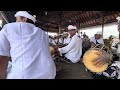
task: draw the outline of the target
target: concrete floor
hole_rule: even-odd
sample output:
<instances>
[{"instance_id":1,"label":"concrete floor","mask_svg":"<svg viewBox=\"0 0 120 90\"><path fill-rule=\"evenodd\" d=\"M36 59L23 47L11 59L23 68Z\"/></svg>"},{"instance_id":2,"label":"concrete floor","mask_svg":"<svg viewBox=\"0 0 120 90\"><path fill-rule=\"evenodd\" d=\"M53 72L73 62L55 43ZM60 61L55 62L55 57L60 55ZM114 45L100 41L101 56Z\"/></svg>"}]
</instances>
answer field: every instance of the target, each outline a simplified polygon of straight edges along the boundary
<instances>
[{"instance_id":1,"label":"concrete floor","mask_svg":"<svg viewBox=\"0 0 120 90\"><path fill-rule=\"evenodd\" d=\"M57 72L56 79L92 79L91 74L92 73L86 72L86 69L84 65L82 64L84 63L79 62L74 64L70 64L63 62L55 62L57 66L58 65L62 67L62 70L59 72ZM115 53L116 55L116 49L114 49L113 48L112 53ZM119 56L120 58L120 55Z\"/></svg>"},{"instance_id":2,"label":"concrete floor","mask_svg":"<svg viewBox=\"0 0 120 90\"><path fill-rule=\"evenodd\" d=\"M56 64L61 66L62 68L62 70L61 71L57 73L56 78L57 79L92 79L91 74L92 73L86 72L85 67L83 64L84 63L79 62L75 64L70 64L63 62L55 62ZM116 49L112 49L112 53L116 54ZM119 56L120 58L120 53Z\"/></svg>"},{"instance_id":3,"label":"concrete floor","mask_svg":"<svg viewBox=\"0 0 120 90\"><path fill-rule=\"evenodd\" d=\"M56 78L57 79L92 79L91 74L87 72L86 71L84 65L80 62L79 62L75 64L70 64L63 62L56 62L56 64L61 66L62 68L62 70L61 71L57 73Z\"/></svg>"}]
</instances>

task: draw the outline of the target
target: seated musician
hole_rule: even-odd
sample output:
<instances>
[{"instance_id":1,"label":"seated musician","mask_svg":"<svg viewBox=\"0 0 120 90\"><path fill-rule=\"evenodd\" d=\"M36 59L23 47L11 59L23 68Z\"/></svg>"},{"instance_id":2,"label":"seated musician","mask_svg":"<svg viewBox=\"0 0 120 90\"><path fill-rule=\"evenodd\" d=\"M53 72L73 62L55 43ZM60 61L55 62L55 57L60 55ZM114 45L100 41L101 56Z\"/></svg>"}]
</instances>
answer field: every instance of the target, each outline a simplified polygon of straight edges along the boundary
<instances>
[{"instance_id":1,"label":"seated musician","mask_svg":"<svg viewBox=\"0 0 120 90\"><path fill-rule=\"evenodd\" d=\"M82 53L83 51L82 56L83 56L86 51L91 48L95 47L96 44L98 44L100 45L96 48L100 48L103 44L104 46L104 42L102 36L102 32L98 31L94 36L95 37L92 37L91 36L90 41L88 37L84 32L82 40L83 42L82 47L83 45L82 49L83 47Z\"/></svg>"},{"instance_id":2,"label":"seated musician","mask_svg":"<svg viewBox=\"0 0 120 90\"><path fill-rule=\"evenodd\" d=\"M98 66L96 67L101 67L103 65L107 63L108 63L112 62L108 59L109 55L107 53L103 55L99 53L95 53L100 56L99 57L98 59L97 57L97 59L93 61L94 65ZM98 31L95 35L95 36L90 39L91 45L91 47L93 47L97 44L99 44L101 48L101 45L104 45L104 42L102 36L102 32L100 32ZM98 46L97 48L99 48Z\"/></svg>"},{"instance_id":3,"label":"seated musician","mask_svg":"<svg viewBox=\"0 0 120 90\"><path fill-rule=\"evenodd\" d=\"M68 63L76 63L80 60L82 53L82 41L80 35L76 34L77 30L76 26L70 25L68 27L68 31L70 35L71 40L69 44L66 46L58 49L60 53L60 54L63 58L65 62L66 61Z\"/></svg>"},{"instance_id":4,"label":"seated musician","mask_svg":"<svg viewBox=\"0 0 120 90\"><path fill-rule=\"evenodd\" d=\"M52 41L52 36L49 36L49 42L51 45Z\"/></svg>"},{"instance_id":5,"label":"seated musician","mask_svg":"<svg viewBox=\"0 0 120 90\"><path fill-rule=\"evenodd\" d=\"M102 36L102 32L98 31L95 35L95 36L90 38L91 46L92 47L93 47L97 44L101 44L104 45L104 42Z\"/></svg>"},{"instance_id":6,"label":"seated musician","mask_svg":"<svg viewBox=\"0 0 120 90\"><path fill-rule=\"evenodd\" d=\"M106 53L102 55L102 54L99 53L96 53L97 55L101 55L98 58L96 58L96 60L93 60L94 65L96 65L97 67L100 67L103 66L104 64L109 63L109 64L113 62L109 59L109 55ZM112 70L112 74L110 74L105 72L104 74L106 74L106 76L111 76L107 78L110 78L113 77L116 78L116 76L119 76L117 78L120 79L120 71L116 72L116 69L115 69L116 67L113 68L114 70ZM116 19L118 19L118 31L120 31L120 17L117 18ZM111 67L106 70L112 69ZM104 43L103 40L101 40L104 45ZM114 60L114 58L112 58ZM118 75L116 75L117 73ZM100 42L99 42L100 43ZM115 77L114 76L115 76Z\"/></svg>"},{"instance_id":7,"label":"seated musician","mask_svg":"<svg viewBox=\"0 0 120 90\"><path fill-rule=\"evenodd\" d=\"M64 32L64 42L63 43L65 46L68 45L71 39L69 36L69 33L68 32Z\"/></svg>"}]
</instances>

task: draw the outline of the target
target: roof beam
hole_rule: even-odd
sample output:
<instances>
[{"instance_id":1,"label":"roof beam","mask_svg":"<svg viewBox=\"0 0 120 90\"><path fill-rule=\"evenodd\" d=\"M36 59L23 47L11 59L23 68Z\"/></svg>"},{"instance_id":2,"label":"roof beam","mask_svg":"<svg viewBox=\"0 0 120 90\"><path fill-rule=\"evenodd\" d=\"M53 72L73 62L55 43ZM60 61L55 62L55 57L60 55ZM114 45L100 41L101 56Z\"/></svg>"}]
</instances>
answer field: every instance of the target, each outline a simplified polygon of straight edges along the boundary
<instances>
[{"instance_id":1,"label":"roof beam","mask_svg":"<svg viewBox=\"0 0 120 90\"><path fill-rule=\"evenodd\" d=\"M108 15L110 16L104 16L104 18L109 17L113 16L112 15ZM98 20L103 18L102 17L98 19L95 20L98 22L101 20ZM91 21L87 21L90 22L94 20L89 20ZM80 24L82 24L86 23L84 22L82 23ZM111 18L114 19L113 17ZM101 24L101 23L100 22L100 24ZM91 25L92 25L92 24L91 23ZM84 26L84 25L83 24L83 26Z\"/></svg>"}]
</instances>

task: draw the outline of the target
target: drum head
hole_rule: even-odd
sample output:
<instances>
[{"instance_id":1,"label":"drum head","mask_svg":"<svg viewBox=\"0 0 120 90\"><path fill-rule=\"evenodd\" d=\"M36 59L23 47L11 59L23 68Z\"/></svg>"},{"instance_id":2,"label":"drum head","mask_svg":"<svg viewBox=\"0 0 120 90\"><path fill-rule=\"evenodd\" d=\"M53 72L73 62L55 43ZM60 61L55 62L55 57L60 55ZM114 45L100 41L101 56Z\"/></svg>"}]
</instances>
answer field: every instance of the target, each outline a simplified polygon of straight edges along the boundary
<instances>
[{"instance_id":1,"label":"drum head","mask_svg":"<svg viewBox=\"0 0 120 90\"><path fill-rule=\"evenodd\" d=\"M107 69L108 65L109 64L106 64L100 67L96 67L93 63L92 61L100 56L94 53L97 52L102 53L100 51L96 50L89 50L84 54L83 58L83 62L87 69L91 70L90 71L99 73L105 71Z\"/></svg>"}]
</instances>

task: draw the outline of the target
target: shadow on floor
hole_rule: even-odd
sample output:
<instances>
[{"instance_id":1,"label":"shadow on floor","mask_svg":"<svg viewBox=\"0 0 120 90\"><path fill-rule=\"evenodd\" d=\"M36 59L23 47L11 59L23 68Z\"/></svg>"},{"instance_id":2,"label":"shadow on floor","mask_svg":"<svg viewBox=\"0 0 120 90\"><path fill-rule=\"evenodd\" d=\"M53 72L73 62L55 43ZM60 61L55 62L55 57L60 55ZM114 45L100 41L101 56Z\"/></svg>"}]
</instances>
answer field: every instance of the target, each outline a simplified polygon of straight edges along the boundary
<instances>
[{"instance_id":1,"label":"shadow on floor","mask_svg":"<svg viewBox=\"0 0 120 90\"><path fill-rule=\"evenodd\" d=\"M87 72L86 71L84 65L80 62L74 64L70 64L63 62L56 62L55 61L56 65L60 65L62 68L62 70L58 72L57 71L56 79L92 79L91 74Z\"/></svg>"}]
</instances>

